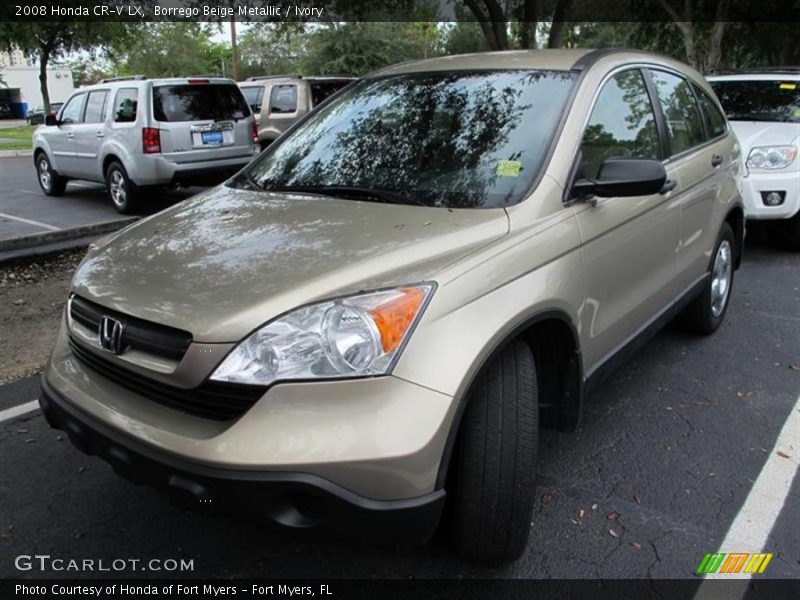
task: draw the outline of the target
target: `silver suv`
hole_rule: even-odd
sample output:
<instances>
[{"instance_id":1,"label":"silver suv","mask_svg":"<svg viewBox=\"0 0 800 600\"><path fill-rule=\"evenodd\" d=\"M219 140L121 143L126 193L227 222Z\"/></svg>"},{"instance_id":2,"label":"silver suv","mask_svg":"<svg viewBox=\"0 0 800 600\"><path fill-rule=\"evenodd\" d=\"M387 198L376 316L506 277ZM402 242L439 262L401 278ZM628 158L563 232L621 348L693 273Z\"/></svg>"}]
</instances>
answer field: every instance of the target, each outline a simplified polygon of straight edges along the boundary
<instances>
[{"instance_id":1,"label":"silver suv","mask_svg":"<svg viewBox=\"0 0 800 600\"><path fill-rule=\"evenodd\" d=\"M67 101L56 116L47 115L44 127L37 129L33 138L34 160L40 186L46 195L62 196L70 179L105 182L115 207L121 213L136 212L140 207L142 187L158 185L201 185L218 183L247 164L258 151L255 121L242 93L232 80L223 78L185 78L151 79L136 76L108 79L76 91Z\"/></svg>"}]
</instances>

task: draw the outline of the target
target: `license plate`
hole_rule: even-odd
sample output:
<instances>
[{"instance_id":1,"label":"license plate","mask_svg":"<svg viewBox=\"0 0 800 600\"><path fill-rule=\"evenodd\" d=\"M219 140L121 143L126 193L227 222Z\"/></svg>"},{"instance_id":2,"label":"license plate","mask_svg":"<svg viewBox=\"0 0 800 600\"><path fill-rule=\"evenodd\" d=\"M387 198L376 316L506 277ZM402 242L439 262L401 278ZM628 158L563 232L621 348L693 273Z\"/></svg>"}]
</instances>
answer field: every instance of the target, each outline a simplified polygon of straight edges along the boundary
<instances>
[{"instance_id":1,"label":"license plate","mask_svg":"<svg viewBox=\"0 0 800 600\"><path fill-rule=\"evenodd\" d=\"M208 145L221 145L223 142L223 135L221 131L211 131L209 132L202 132L201 137L203 144Z\"/></svg>"}]
</instances>

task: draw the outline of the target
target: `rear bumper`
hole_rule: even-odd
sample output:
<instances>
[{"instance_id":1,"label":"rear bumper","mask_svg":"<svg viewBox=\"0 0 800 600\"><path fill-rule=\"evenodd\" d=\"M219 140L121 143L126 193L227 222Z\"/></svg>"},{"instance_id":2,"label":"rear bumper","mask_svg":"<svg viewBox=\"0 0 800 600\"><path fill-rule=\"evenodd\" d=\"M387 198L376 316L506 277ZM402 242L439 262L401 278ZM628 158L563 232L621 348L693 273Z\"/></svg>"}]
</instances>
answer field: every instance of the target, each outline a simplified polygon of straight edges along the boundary
<instances>
[{"instance_id":1,"label":"rear bumper","mask_svg":"<svg viewBox=\"0 0 800 600\"><path fill-rule=\"evenodd\" d=\"M318 528L338 534L353 535L364 538L420 543L428 539L437 527L444 504L445 492L440 489L420 497L401 500L375 500L363 497L319 476L298 472L274 472L223 468L192 462L159 451L121 434L67 402L42 377L42 390L39 402L49 426L66 431L72 444L85 453L97 456L109 463L117 474L135 483L152 485L167 490L197 509L213 512L231 512L266 518L282 525L295 528Z\"/></svg>"},{"instance_id":2,"label":"rear bumper","mask_svg":"<svg viewBox=\"0 0 800 600\"><path fill-rule=\"evenodd\" d=\"M231 158L222 158L191 162L176 162L164 155L140 155L125 165L129 176L136 185L142 186L171 184L178 183L186 185L216 185L240 170L250 162L257 154L257 146L253 146L254 150Z\"/></svg>"}]
</instances>

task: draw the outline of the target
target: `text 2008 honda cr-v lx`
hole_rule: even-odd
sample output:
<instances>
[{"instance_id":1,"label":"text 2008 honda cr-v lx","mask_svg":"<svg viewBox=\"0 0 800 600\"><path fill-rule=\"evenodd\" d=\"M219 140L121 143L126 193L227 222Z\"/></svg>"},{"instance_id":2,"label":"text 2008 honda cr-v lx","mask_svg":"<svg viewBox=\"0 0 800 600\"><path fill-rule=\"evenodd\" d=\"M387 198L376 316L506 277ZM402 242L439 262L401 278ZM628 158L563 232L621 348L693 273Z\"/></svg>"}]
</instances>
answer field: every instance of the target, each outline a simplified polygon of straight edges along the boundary
<instances>
[{"instance_id":1,"label":"text 2008 honda cr-v lx","mask_svg":"<svg viewBox=\"0 0 800 600\"><path fill-rule=\"evenodd\" d=\"M503 560L518 557L526 546L534 497L538 429L574 429L585 393L628 351L673 315L701 334L715 331L725 315L742 248L744 214L735 179L742 159L713 92L698 73L677 62L641 53L566 50L480 54L429 60L386 68L330 98L230 181L94 244L75 274L52 361L43 378L42 408L51 425L64 429L74 444L103 458L130 479L165 486L199 504L252 509L285 525L380 532L394 539L425 540L437 525L447 500L455 549L467 559Z\"/></svg>"}]
</instances>

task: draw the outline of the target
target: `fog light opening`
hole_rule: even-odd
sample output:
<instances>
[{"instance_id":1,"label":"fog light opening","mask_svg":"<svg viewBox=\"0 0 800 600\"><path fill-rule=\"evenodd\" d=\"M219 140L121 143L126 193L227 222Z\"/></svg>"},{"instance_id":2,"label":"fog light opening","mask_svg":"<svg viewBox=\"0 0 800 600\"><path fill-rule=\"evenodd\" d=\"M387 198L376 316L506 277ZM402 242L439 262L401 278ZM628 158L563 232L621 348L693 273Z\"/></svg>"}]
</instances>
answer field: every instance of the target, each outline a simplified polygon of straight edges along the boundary
<instances>
[{"instance_id":1,"label":"fog light opening","mask_svg":"<svg viewBox=\"0 0 800 600\"><path fill-rule=\"evenodd\" d=\"M765 206L773 207L782 205L784 201L785 197L785 191L765 191L761 193L762 201Z\"/></svg>"}]
</instances>

